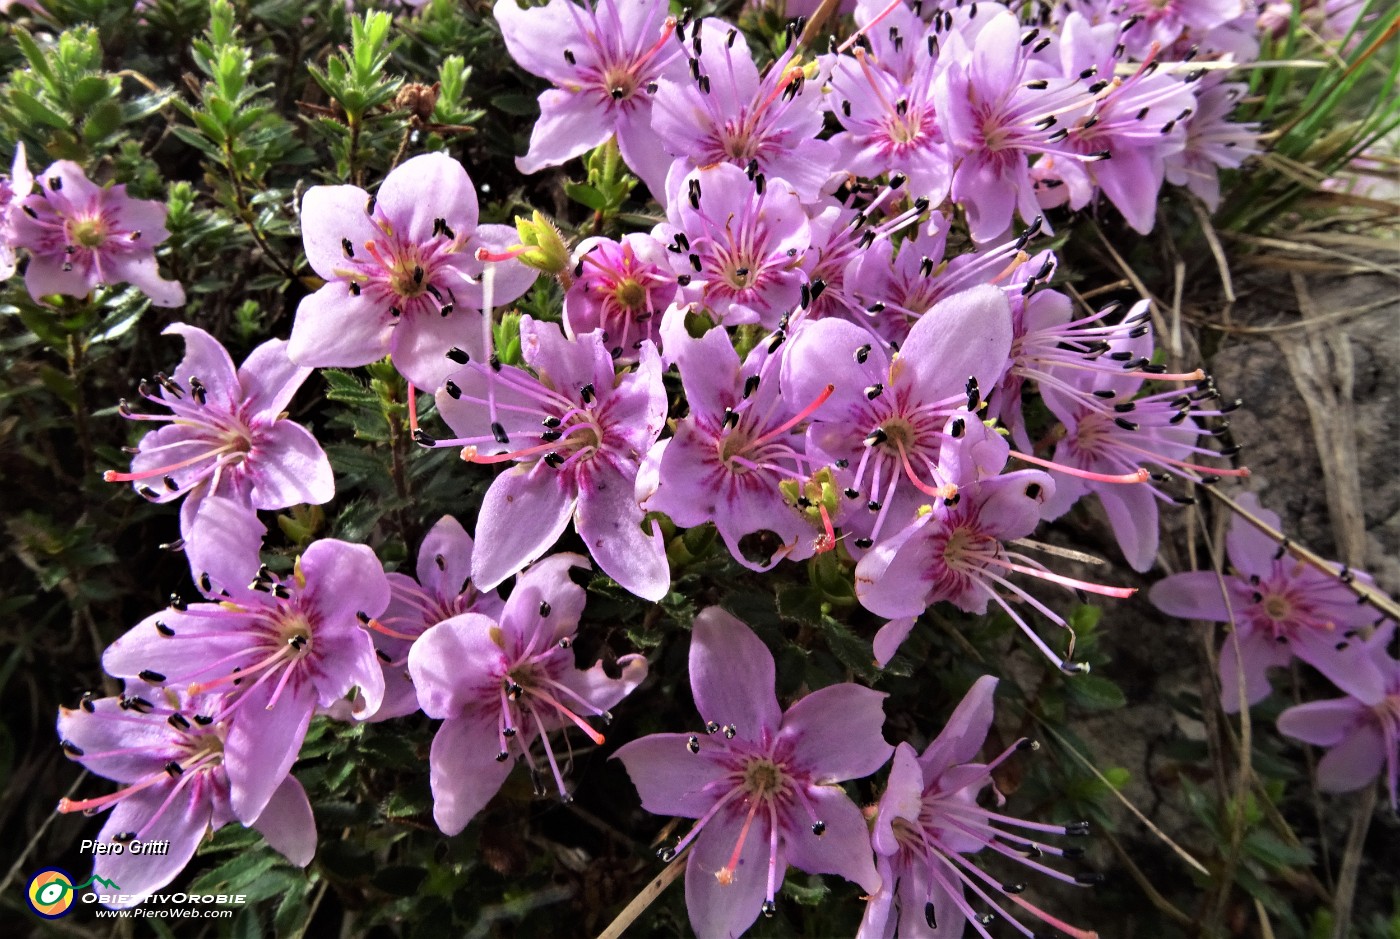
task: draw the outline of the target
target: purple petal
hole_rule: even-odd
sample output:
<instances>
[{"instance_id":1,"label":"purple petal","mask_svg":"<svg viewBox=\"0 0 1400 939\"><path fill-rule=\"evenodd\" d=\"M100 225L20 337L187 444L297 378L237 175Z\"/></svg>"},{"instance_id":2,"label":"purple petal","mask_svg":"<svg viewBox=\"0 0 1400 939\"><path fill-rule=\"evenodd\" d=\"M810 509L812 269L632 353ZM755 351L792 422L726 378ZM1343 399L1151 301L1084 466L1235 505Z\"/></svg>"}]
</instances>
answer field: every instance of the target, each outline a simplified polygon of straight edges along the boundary
<instances>
[{"instance_id":1,"label":"purple petal","mask_svg":"<svg viewBox=\"0 0 1400 939\"><path fill-rule=\"evenodd\" d=\"M1268 668L1286 665L1292 657L1288 649L1273 642L1271 638L1259 633L1246 634L1241 630L1238 634L1239 651L1236 651L1236 640L1234 636L1227 636L1220 651L1219 674L1222 689L1221 704L1226 713L1238 713L1240 706L1239 682L1242 674L1245 684L1245 701L1250 707L1267 697L1272 690L1267 675Z\"/></svg>"},{"instance_id":2,"label":"purple petal","mask_svg":"<svg viewBox=\"0 0 1400 939\"><path fill-rule=\"evenodd\" d=\"M648 675L648 663L644 656L634 654L621 656L616 663L620 673L617 678L609 677L601 659L591 668L586 670L572 669L558 679L559 683L601 712L606 712L637 688Z\"/></svg>"},{"instance_id":3,"label":"purple petal","mask_svg":"<svg viewBox=\"0 0 1400 939\"><path fill-rule=\"evenodd\" d=\"M346 261L343 244L346 239L357 247L381 238L382 234L366 212L369 196L362 188L348 185L314 186L306 192L302 202L301 219L304 248L308 262L319 276L327 280L333 280Z\"/></svg>"},{"instance_id":4,"label":"purple petal","mask_svg":"<svg viewBox=\"0 0 1400 939\"><path fill-rule=\"evenodd\" d=\"M1344 693L1370 706L1380 705L1386 698L1386 677L1382 670L1380 661L1365 644L1338 643L1336 635L1332 631L1312 628L1294 631L1292 646L1293 654L1317 669Z\"/></svg>"},{"instance_id":5,"label":"purple petal","mask_svg":"<svg viewBox=\"0 0 1400 939\"><path fill-rule=\"evenodd\" d=\"M474 542L459 521L446 514L436 522L424 538L418 554L416 570L418 581L427 592L443 598L453 598L462 593L470 577Z\"/></svg>"},{"instance_id":6,"label":"purple petal","mask_svg":"<svg viewBox=\"0 0 1400 939\"><path fill-rule=\"evenodd\" d=\"M323 539L311 544L300 558L300 568L306 579L306 586L301 595L304 607L315 612L319 619L317 626L320 631L346 631L362 635L358 615L361 611L372 617L380 615L388 605L389 589L382 565L370 547L332 539Z\"/></svg>"},{"instance_id":7,"label":"purple petal","mask_svg":"<svg viewBox=\"0 0 1400 939\"><path fill-rule=\"evenodd\" d=\"M238 369L237 377L251 414L274 418L284 411L297 390L311 374L311 368L298 365L290 359L287 341L274 339L257 346Z\"/></svg>"},{"instance_id":8,"label":"purple petal","mask_svg":"<svg viewBox=\"0 0 1400 939\"><path fill-rule=\"evenodd\" d=\"M153 254L124 254L113 257L104 264L106 279L112 282L124 282L134 285L150 298L154 306L169 308L184 305L186 297L183 287L177 282L164 279L160 276L157 261Z\"/></svg>"},{"instance_id":9,"label":"purple petal","mask_svg":"<svg viewBox=\"0 0 1400 939\"><path fill-rule=\"evenodd\" d=\"M93 285L91 273L74 264L70 270L63 270L65 263L61 255L49 255L31 254L25 277L26 287L32 299L42 303L42 297L55 294L79 297L85 297L91 292Z\"/></svg>"},{"instance_id":10,"label":"purple petal","mask_svg":"<svg viewBox=\"0 0 1400 939\"><path fill-rule=\"evenodd\" d=\"M737 405L740 364L738 355L726 330L718 327L709 330L699 338L686 337L673 345L668 345L667 353L679 368L686 399L691 412L717 421L723 416L725 409Z\"/></svg>"},{"instance_id":11,"label":"purple petal","mask_svg":"<svg viewBox=\"0 0 1400 939\"><path fill-rule=\"evenodd\" d=\"M391 351L395 368L417 387L429 390L438 389L461 366L447 356L447 352L454 347L462 349L474 360L484 359L481 314L469 306L473 299L463 296L469 291L463 290L458 297L459 304L452 314L444 317L434 312L421 310L402 318L394 329L391 338Z\"/></svg>"},{"instance_id":12,"label":"purple petal","mask_svg":"<svg viewBox=\"0 0 1400 939\"><path fill-rule=\"evenodd\" d=\"M878 630L873 640L873 650L876 664L881 668L885 667L911 632L918 616L909 616L890 620Z\"/></svg>"},{"instance_id":13,"label":"purple petal","mask_svg":"<svg viewBox=\"0 0 1400 939\"><path fill-rule=\"evenodd\" d=\"M575 634L586 600L586 592L570 580L570 568L591 569L591 565L585 557L572 553L558 553L537 562L519 576L501 618L502 625L513 631L523 632L544 623L550 625L550 632L545 638L545 644L552 645L560 639ZM539 610L543 603L550 607L549 617L541 617Z\"/></svg>"},{"instance_id":14,"label":"purple petal","mask_svg":"<svg viewBox=\"0 0 1400 939\"><path fill-rule=\"evenodd\" d=\"M969 377L975 377L984 395L994 388L1009 365L1012 334L1011 309L1003 290L990 285L982 285L954 295L937 303L915 324L890 369L892 381L907 369L909 379L925 399L933 400L962 391Z\"/></svg>"},{"instance_id":15,"label":"purple petal","mask_svg":"<svg viewBox=\"0 0 1400 939\"><path fill-rule=\"evenodd\" d=\"M272 510L300 504L322 504L331 500L335 495L334 476L328 458L316 438L305 427L287 420L281 420L256 430L248 462L251 485L249 496L255 508Z\"/></svg>"},{"instance_id":16,"label":"purple petal","mask_svg":"<svg viewBox=\"0 0 1400 939\"><path fill-rule=\"evenodd\" d=\"M479 590L489 590L539 557L554 544L566 528L575 508L576 490L569 474L561 474L541 461L531 466L516 466L497 477L485 495L477 524L477 545L472 562L473 579Z\"/></svg>"},{"instance_id":17,"label":"purple petal","mask_svg":"<svg viewBox=\"0 0 1400 939\"><path fill-rule=\"evenodd\" d=\"M188 388L191 378L198 378L206 390L206 401L219 406L224 410L232 411L244 402L246 395L227 350L212 335L200 328L181 323L167 325L161 335L179 335L185 342L185 355L172 373L177 382ZM165 396L163 388L160 395Z\"/></svg>"},{"instance_id":18,"label":"purple petal","mask_svg":"<svg viewBox=\"0 0 1400 939\"><path fill-rule=\"evenodd\" d=\"M881 855L894 856L902 850L893 826L895 818L914 823L918 822L923 806L924 776L916 751L909 743L901 743L895 749L886 788L880 799L879 808L871 835L874 850Z\"/></svg>"},{"instance_id":19,"label":"purple petal","mask_svg":"<svg viewBox=\"0 0 1400 939\"><path fill-rule=\"evenodd\" d=\"M696 706L705 721L735 726L739 738L762 745L774 739L783 720L774 689L775 669L773 655L748 626L719 607L711 606L695 617L689 658L690 680Z\"/></svg>"},{"instance_id":20,"label":"purple petal","mask_svg":"<svg viewBox=\"0 0 1400 939\"><path fill-rule=\"evenodd\" d=\"M263 811L252 826L262 833L268 844L297 866L306 867L314 857L317 843L317 836L312 809L304 789L295 777L288 775L277 788Z\"/></svg>"},{"instance_id":21,"label":"purple petal","mask_svg":"<svg viewBox=\"0 0 1400 939\"><path fill-rule=\"evenodd\" d=\"M514 760L498 761L499 744L494 723L485 719L453 718L444 722L433 739L430 755L430 782L434 798L434 817L440 829L449 836L459 833L499 790L514 766Z\"/></svg>"},{"instance_id":22,"label":"purple petal","mask_svg":"<svg viewBox=\"0 0 1400 939\"><path fill-rule=\"evenodd\" d=\"M882 733L885 720L883 701L886 695L851 683L843 683L822 688L807 695L791 706L783 717L779 739L790 743L792 764L808 772L817 786L868 776L887 762L894 748L885 741Z\"/></svg>"},{"instance_id":23,"label":"purple petal","mask_svg":"<svg viewBox=\"0 0 1400 939\"><path fill-rule=\"evenodd\" d=\"M927 780L937 779L952 766L968 763L977 757L991 728L994 715L994 694L999 679L988 675L979 678L959 703L941 732L919 758Z\"/></svg>"},{"instance_id":24,"label":"purple petal","mask_svg":"<svg viewBox=\"0 0 1400 939\"><path fill-rule=\"evenodd\" d=\"M884 343L875 343L863 365L852 356L856 349L871 344L871 334L855 324L834 318L805 323L796 333L782 363L781 378L782 398L801 407L816 399L831 384L835 389L819 413L823 415L838 415L866 404L864 389L872 384L887 382L889 375L889 357Z\"/></svg>"},{"instance_id":25,"label":"purple petal","mask_svg":"<svg viewBox=\"0 0 1400 939\"><path fill-rule=\"evenodd\" d=\"M805 813L801 823L786 831L784 843L788 864L812 873L836 874L858 884L868 892L875 892L882 882L875 868L869 833L861 811L839 786L818 786L807 790L807 796L818 819L826 824L825 832L819 836L813 833Z\"/></svg>"},{"instance_id":26,"label":"purple petal","mask_svg":"<svg viewBox=\"0 0 1400 939\"><path fill-rule=\"evenodd\" d=\"M1160 532L1157 498L1145 484L1104 484L1090 487L1099 497L1119 545L1129 566L1141 573L1150 570L1155 562Z\"/></svg>"},{"instance_id":27,"label":"purple petal","mask_svg":"<svg viewBox=\"0 0 1400 939\"><path fill-rule=\"evenodd\" d=\"M862 606L878 615L893 619L916 617L924 612L931 584L929 572L934 562L931 536L937 533L938 522L932 514L918 519L900 533L878 544L858 562L855 573L855 585L857 596Z\"/></svg>"},{"instance_id":28,"label":"purple petal","mask_svg":"<svg viewBox=\"0 0 1400 939\"><path fill-rule=\"evenodd\" d=\"M717 790L707 791L707 787L722 780L729 771L727 763L708 758L706 752L692 755L687 746L690 734L654 734L630 742L617 750L613 757L622 761L640 797L642 806L646 811L656 815L699 818L712 806L722 792Z\"/></svg>"},{"instance_id":29,"label":"purple petal","mask_svg":"<svg viewBox=\"0 0 1400 939\"><path fill-rule=\"evenodd\" d=\"M666 595L670 584L670 573L663 540L642 531L643 512L635 498L635 473L629 476L603 458L594 458L588 472L580 474L576 528L599 567L626 589L645 600L658 601Z\"/></svg>"},{"instance_id":30,"label":"purple petal","mask_svg":"<svg viewBox=\"0 0 1400 939\"><path fill-rule=\"evenodd\" d=\"M1317 768L1317 780L1319 788L1332 792L1344 792L1358 789L1373 781L1379 774L1386 759L1386 742L1378 726L1372 722L1358 727L1319 761Z\"/></svg>"},{"instance_id":31,"label":"purple petal","mask_svg":"<svg viewBox=\"0 0 1400 939\"><path fill-rule=\"evenodd\" d=\"M580 65L588 65L595 61L594 45L598 40L581 34L575 14L568 0L551 0L543 6L522 9L515 0L498 0L492 11L511 57L524 70L559 84L578 83L580 66L570 65L561 53L569 48Z\"/></svg>"},{"instance_id":32,"label":"purple petal","mask_svg":"<svg viewBox=\"0 0 1400 939\"><path fill-rule=\"evenodd\" d=\"M299 365L313 367L354 367L367 364L385 356L390 350L393 319L384 305L373 300L367 292L352 297L346 281L332 280L317 291L303 298L299 304L288 347L288 355Z\"/></svg>"},{"instance_id":33,"label":"purple petal","mask_svg":"<svg viewBox=\"0 0 1400 939\"><path fill-rule=\"evenodd\" d=\"M195 507L188 524L182 526L186 558L197 583L201 574L208 574L212 584L236 594L255 578L260 565L260 552L266 528L259 520L255 510L235 499L221 496L207 496L193 501Z\"/></svg>"},{"instance_id":34,"label":"purple petal","mask_svg":"<svg viewBox=\"0 0 1400 939\"><path fill-rule=\"evenodd\" d=\"M1350 698L1339 698L1310 702L1289 708L1279 715L1277 724L1279 733L1316 746L1333 747L1340 743L1352 729L1367 718L1369 709L1358 701Z\"/></svg>"},{"instance_id":35,"label":"purple petal","mask_svg":"<svg viewBox=\"0 0 1400 939\"><path fill-rule=\"evenodd\" d=\"M1252 575L1264 576L1272 572L1274 556L1278 547L1275 541L1239 515L1231 520L1226 537L1227 552L1231 564L1245 577ZM1276 530L1280 530L1281 522L1278 514L1261 507L1256 493L1245 493L1236 498L1242 507Z\"/></svg>"},{"instance_id":36,"label":"purple petal","mask_svg":"<svg viewBox=\"0 0 1400 939\"><path fill-rule=\"evenodd\" d=\"M431 240L437 232L436 219L443 218L455 232L466 234L476 229L479 218L476 191L463 165L445 153L433 152L411 158L390 172L376 194L377 213L390 223L394 237L403 242L422 244Z\"/></svg>"},{"instance_id":37,"label":"purple petal","mask_svg":"<svg viewBox=\"0 0 1400 939\"><path fill-rule=\"evenodd\" d=\"M771 858L770 823L765 813L757 813L746 835L730 884L721 883L715 875L727 867L743 828L744 813L730 808L712 819L696 839L690 855L685 876L687 911L697 939L738 939L758 917L766 896L770 859L776 861L775 893L787 870L780 843L776 859Z\"/></svg>"},{"instance_id":38,"label":"purple petal","mask_svg":"<svg viewBox=\"0 0 1400 939\"><path fill-rule=\"evenodd\" d=\"M296 759L315 709L316 699L311 685L293 679L282 690L274 706L269 709L268 704L276 687L274 679L269 678L247 692L240 700L225 741L225 765L229 777L232 808L237 818L247 824L252 824L264 810Z\"/></svg>"},{"instance_id":39,"label":"purple petal","mask_svg":"<svg viewBox=\"0 0 1400 939\"><path fill-rule=\"evenodd\" d=\"M491 638L497 626L491 619L476 613L466 613L446 620L430 628L415 642L408 655L408 669L417 690L419 703L429 717L454 719L470 707L491 701L499 689L497 674L504 666L503 650ZM492 758L500 747L493 743Z\"/></svg>"},{"instance_id":40,"label":"purple petal","mask_svg":"<svg viewBox=\"0 0 1400 939\"><path fill-rule=\"evenodd\" d=\"M135 678L144 670L152 670L167 676L171 683L180 683L197 673L202 681L221 673L215 671L203 672L203 667L248 648L247 634L259 619L260 613L240 614L226 611L217 604L190 604L188 613L169 609L148 617L108 646L102 657L103 668L108 674L122 678ZM177 638L182 631L207 637L192 641ZM158 626L175 631L176 637L164 636Z\"/></svg>"},{"instance_id":41,"label":"purple petal","mask_svg":"<svg viewBox=\"0 0 1400 939\"><path fill-rule=\"evenodd\" d=\"M122 783L132 783L160 769L170 759L175 757L170 728L159 720L137 721L120 708L119 698L111 697L91 701L92 710L60 708L57 726L58 737L83 750L82 765L94 774Z\"/></svg>"},{"instance_id":42,"label":"purple petal","mask_svg":"<svg viewBox=\"0 0 1400 939\"><path fill-rule=\"evenodd\" d=\"M141 841L169 841L168 850L163 854L141 854L99 855L95 860L94 873L120 886L120 895L139 898L130 903L113 904L113 908L128 908L139 904L151 893L170 883L184 868L193 856L210 825L210 800L203 792L210 783L207 775L200 774L202 778L191 780L177 792L172 792L179 783L161 784L123 799L113 810L97 839L100 843L111 844L116 835L135 831Z\"/></svg>"},{"instance_id":43,"label":"purple petal","mask_svg":"<svg viewBox=\"0 0 1400 939\"><path fill-rule=\"evenodd\" d=\"M1153 585L1148 594L1149 599L1157 608L1170 615L1184 619L1195 619L1222 622L1228 622L1232 616L1227 609L1219 575L1209 571L1194 571L1172 575Z\"/></svg>"},{"instance_id":44,"label":"purple petal","mask_svg":"<svg viewBox=\"0 0 1400 939\"><path fill-rule=\"evenodd\" d=\"M528 153L516 159L516 166L520 173L531 174L548 167L559 165L603 144L612 136L613 124L606 102L590 91L567 91L559 89L548 89L539 98L541 114L533 128Z\"/></svg>"}]
</instances>

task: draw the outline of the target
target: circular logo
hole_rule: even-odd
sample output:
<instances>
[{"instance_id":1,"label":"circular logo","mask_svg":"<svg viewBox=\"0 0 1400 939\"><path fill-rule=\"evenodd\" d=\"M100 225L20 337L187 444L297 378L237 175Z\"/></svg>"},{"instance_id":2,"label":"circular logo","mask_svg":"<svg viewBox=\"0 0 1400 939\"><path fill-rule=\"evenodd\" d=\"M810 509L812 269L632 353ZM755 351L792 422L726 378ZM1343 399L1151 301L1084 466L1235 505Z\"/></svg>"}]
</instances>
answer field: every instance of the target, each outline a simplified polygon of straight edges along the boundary
<instances>
[{"instance_id":1,"label":"circular logo","mask_svg":"<svg viewBox=\"0 0 1400 939\"><path fill-rule=\"evenodd\" d=\"M70 875L65 871L55 868L47 868L36 873L30 880L27 891L27 899L30 906L37 915L51 920L67 915L74 903L74 886Z\"/></svg>"}]
</instances>

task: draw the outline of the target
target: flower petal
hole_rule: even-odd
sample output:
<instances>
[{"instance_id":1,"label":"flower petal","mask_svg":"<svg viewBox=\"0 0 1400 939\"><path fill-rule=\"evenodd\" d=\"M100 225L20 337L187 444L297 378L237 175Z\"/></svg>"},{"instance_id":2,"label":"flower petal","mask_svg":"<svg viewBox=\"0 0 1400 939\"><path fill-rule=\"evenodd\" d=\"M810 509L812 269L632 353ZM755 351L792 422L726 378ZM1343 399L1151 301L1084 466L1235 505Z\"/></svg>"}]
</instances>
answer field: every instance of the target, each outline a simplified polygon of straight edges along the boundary
<instances>
[{"instance_id":1,"label":"flower petal","mask_svg":"<svg viewBox=\"0 0 1400 939\"><path fill-rule=\"evenodd\" d=\"M766 895L770 863L776 866L776 887L780 887L787 868L780 845L775 859L770 854L770 824L765 813L757 813L745 836L731 882L724 884L715 876L727 866L740 837L746 813L730 807L711 820L697 838L690 854L685 877L687 911L697 939L738 939L759 916Z\"/></svg>"},{"instance_id":2,"label":"flower petal","mask_svg":"<svg viewBox=\"0 0 1400 939\"><path fill-rule=\"evenodd\" d=\"M956 765L968 763L975 759L982 748L993 721L994 713L994 695L998 680L995 676L984 675L975 682L957 706L940 733L919 758L927 780L931 781L941 777L945 771Z\"/></svg>"},{"instance_id":3,"label":"flower petal","mask_svg":"<svg viewBox=\"0 0 1400 939\"><path fill-rule=\"evenodd\" d=\"M489 590L539 557L557 541L573 515L577 493L570 474L561 474L540 460L532 465L515 466L496 478L484 497L477 524L477 545L472 562L473 579L480 590Z\"/></svg>"},{"instance_id":4,"label":"flower petal","mask_svg":"<svg viewBox=\"0 0 1400 939\"><path fill-rule=\"evenodd\" d=\"M263 343L251 352L236 374L244 397L253 414L275 418L285 410L291 399L312 372L310 368L296 364L290 358L287 341L275 339Z\"/></svg>"},{"instance_id":5,"label":"flower petal","mask_svg":"<svg viewBox=\"0 0 1400 939\"><path fill-rule=\"evenodd\" d=\"M453 598L462 593L470 578L474 542L459 521L450 515L444 515L432 527L422 541L417 558L416 572L418 581L426 591L442 598Z\"/></svg>"},{"instance_id":6,"label":"flower petal","mask_svg":"<svg viewBox=\"0 0 1400 939\"><path fill-rule=\"evenodd\" d=\"M117 835L134 831L142 842L169 842L165 853L97 855L94 867L95 874L120 886L119 895L130 898L129 902L108 905L114 908L127 908L138 905L150 894L171 882L187 865L209 827L211 814L210 801L200 796L205 780L191 780L175 791L180 782L163 783L123 799L113 810L97 839L100 844L111 844Z\"/></svg>"},{"instance_id":7,"label":"flower petal","mask_svg":"<svg viewBox=\"0 0 1400 939\"><path fill-rule=\"evenodd\" d=\"M266 807L252 826L262 833L268 844L297 866L306 867L314 857L317 843L317 836L312 809L304 789L295 777L287 775L273 794Z\"/></svg>"},{"instance_id":8,"label":"flower petal","mask_svg":"<svg viewBox=\"0 0 1400 939\"><path fill-rule=\"evenodd\" d=\"M532 174L544 168L559 165L605 143L612 135L614 123L604 100L590 91L569 91L550 88L541 94L539 100L541 113L533 128L527 154L516 159L516 167L522 174Z\"/></svg>"},{"instance_id":9,"label":"flower petal","mask_svg":"<svg viewBox=\"0 0 1400 939\"><path fill-rule=\"evenodd\" d=\"M804 815L802 823L784 831L784 848L790 865L812 873L837 874L871 892L879 888L881 881L875 867L869 834L865 820L859 808L839 786L816 786L806 791L817 818L827 826L821 836L814 834Z\"/></svg>"},{"instance_id":10,"label":"flower petal","mask_svg":"<svg viewBox=\"0 0 1400 939\"><path fill-rule=\"evenodd\" d=\"M885 717L883 706L885 694L851 683L842 683L821 688L805 696L790 707L783 717L779 738L791 746L791 762L809 773L814 783L821 785L867 776L885 764L893 753L893 747L885 742L883 735Z\"/></svg>"},{"instance_id":11,"label":"flower petal","mask_svg":"<svg viewBox=\"0 0 1400 939\"><path fill-rule=\"evenodd\" d=\"M475 230L479 220L478 201L474 185L462 164L444 152L434 152L420 155L405 161L388 174L376 194L377 214L389 222L395 238L402 242L421 244L430 241L438 230L436 219L444 218L453 231L463 235Z\"/></svg>"},{"instance_id":12,"label":"flower petal","mask_svg":"<svg viewBox=\"0 0 1400 939\"><path fill-rule=\"evenodd\" d=\"M316 697L311 685L292 680L283 688L273 707L268 706L277 684L269 678L247 692L232 720L225 742L225 765L229 778L232 808L235 816L246 824L252 824L267 806L296 759L315 709Z\"/></svg>"},{"instance_id":13,"label":"flower petal","mask_svg":"<svg viewBox=\"0 0 1400 939\"><path fill-rule=\"evenodd\" d=\"M1339 698L1309 702L1289 708L1279 715L1277 725L1280 733L1312 745L1324 747L1333 747L1339 744L1357 724L1366 719L1368 709L1361 703L1351 698Z\"/></svg>"},{"instance_id":14,"label":"flower petal","mask_svg":"<svg viewBox=\"0 0 1400 939\"><path fill-rule=\"evenodd\" d=\"M1386 759L1386 743L1378 726L1373 723L1367 723L1358 727L1320 760L1317 767L1317 782L1320 789L1332 792L1344 792L1358 789L1373 781L1379 774Z\"/></svg>"},{"instance_id":15,"label":"flower petal","mask_svg":"<svg viewBox=\"0 0 1400 939\"><path fill-rule=\"evenodd\" d=\"M439 729L432 743L430 754L430 782L434 798L434 817L440 829L449 836L459 833L499 790L514 766L514 760L497 761L499 745L494 724L485 720L465 718L449 718Z\"/></svg>"},{"instance_id":16,"label":"flower petal","mask_svg":"<svg viewBox=\"0 0 1400 939\"><path fill-rule=\"evenodd\" d=\"M288 354L297 365L312 367L354 367L367 364L385 356L390 350L393 319L387 307L371 298L368 291L352 297L347 281L331 280L319 290L303 298L298 307L289 342Z\"/></svg>"},{"instance_id":17,"label":"flower petal","mask_svg":"<svg viewBox=\"0 0 1400 939\"><path fill-rule=\"evenodd\" d=\"M370 195L361 188L349 185L331 186L313 186L303 197L300 216L304 246L308 262L319 276L327 280L337 277L337 270L344 267L346 260L343 244L347 239L354 247L383 237L366 211Z\"/></svg>"},{"instance_id":18,"label":"flower petal","mask_svg":"<svg viewBox=\"0 0 1400 939\"><path fill-rule=\"evenodd\" d=\"M1169 576L1153 585L1149 591L1148 598L1157 608L1170 615L1184 619L1196 619L1220 622L1227 622L1231 619L1220 584L1220 577L1211 571L1192 571Z\"/></svg>"},{"instance_id":19,"label":"flower petal","mask_svg":"<svg viewBox=\"0 0 1400 939\"><path fill-rule=\"evenodd\" d=\"M467 613L446 620L428 629L414 644L408 654L408 669L417 690L419 703L429 717L453 719L474 705L491 701L499 690L499 674L504 668L504 651L491 639L497 624L481 614ZM491 756L500 748L494 743Z\"/></svg>"},{"instance_id":20,"label":"flower petal","mask_svg":"<svg viewBox=\"0 0 1400 939\"><path fill-rule=\"evenodd\" d=\"M773 739L779 730L783 717L774 691L775 667L773 656L767 647L747 625L719 607L712 605L695 617L689 656L690 681L696 706L705 721L734 726L739 737L746 741L762 744Z\"/></svg>"},{"instance_id":21,"label":"flower petal","mask_svg":"<svg viewBox=\"0 0 1400 939\"><path fill-rule=\"evenodd\" d=\"M250 483L249 498L255 508L273 510L304 503L316 505L330 501L335 495L334 475L328 458L318 441L306 428L289 420L278 420L274 424L256 429L247 465Z\"/></svg>"},{"instance_id":22,"label":"flower petal","mask_svg":"<svg viewBox=\"0 0 1400 939\"><path fill-rule=\"evenodd\" d=\"M658 601L666 595L670 585L670 572L663 540L642 530L643 511L635 500L635 473L629 476L611 462L599 457L593 460L589 471L580 475L576 526L598 566L627 590L646 600Z\"/></svg>"},{"instance_id":23,"label":"flower petal","mask_svg":"<svg viewBox=\"0 0 1400 939\"><path fill-rule=\"evenodd\" d=\"M612 757L622 761L646 811L656 815L699 818L710 808L722 793L706 788L726 777L729 770L725 763L708 757L709 748L703 737L701 754L692 754L687 747L690 734L651 734L620 747Z\"/></svg>"}]
</instances>

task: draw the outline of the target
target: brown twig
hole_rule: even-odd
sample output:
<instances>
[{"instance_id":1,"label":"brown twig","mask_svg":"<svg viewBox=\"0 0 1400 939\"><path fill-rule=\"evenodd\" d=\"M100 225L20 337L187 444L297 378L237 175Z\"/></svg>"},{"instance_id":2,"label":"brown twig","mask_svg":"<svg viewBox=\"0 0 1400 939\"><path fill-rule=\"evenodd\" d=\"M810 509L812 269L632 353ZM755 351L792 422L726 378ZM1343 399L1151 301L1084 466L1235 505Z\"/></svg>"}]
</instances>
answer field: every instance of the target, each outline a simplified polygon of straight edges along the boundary
<instances>
[{"instance_id":1,"label":"brown twig","mask_svg":"<svg viewBox=\"0 0 1400 939\"><path fill-rule=\"evenodd\" d=\"M597 939L619 939L632 924L665 890L685 870L689 849L676 858L644 887L599 935Z\"/></svg>"}]
</instances>

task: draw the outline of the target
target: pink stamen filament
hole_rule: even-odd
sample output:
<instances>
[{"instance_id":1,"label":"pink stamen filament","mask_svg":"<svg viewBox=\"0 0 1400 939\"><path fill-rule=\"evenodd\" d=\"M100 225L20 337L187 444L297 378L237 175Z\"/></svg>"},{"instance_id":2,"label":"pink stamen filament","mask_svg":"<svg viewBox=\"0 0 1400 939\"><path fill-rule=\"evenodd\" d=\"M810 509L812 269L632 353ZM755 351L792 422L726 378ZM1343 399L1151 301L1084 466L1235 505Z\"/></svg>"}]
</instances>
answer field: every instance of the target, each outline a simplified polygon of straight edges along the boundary
<instances>
[{"instance_id":1,"label":"pink stamen filament","mask_svg":"<svg viewBox=\"0 0 1400 939\"><path fill-rule=\"evenodd\" d=\"M827 384L820 394L798 414L774 429L769 431L756 439L749 445L752 447L766 443L788 432L808 418L823 404L827 401L834 392L834 384Z\"/></svg>"},{"instance_id":2,"label":"pink stamen filament","mask_svg":"<svg viewBox=\"0 0 1400 939\"><path fill-rule=\"evenodd\" d=\"M270 668L296 653L290 645L281 645L275 652L251 666L238 672L225 675L207 682L191 684L187 690L187 694L191 695L203 693L212 688L231 683L236 680L246 678Z\"/></svg>"},{"instance_id":3,"label":"pink stamen filament","mask_svg":"<svg viewBox=\"0 0 1400 939\"><path fill-rule=\"evenodd\" d=\"M750 807L733 851L726 865L714 875L720 884L727 886L732 884L735 871L739 862L743 847L756 813L760 800L750 795Z\"/></svg>"},{"instance_id":4,"label":"pink stamen filament","mask_svg":"<svg viewBox=\"0 0 1400 939\"><path fill-rule=\"evenodd\" d=\"M1136 594L1137 588L1122 588L1098 584L1058 574L1043 568L1031 567L1014 563L999 557L990 559L990 563L994 563L1006 569L1033 576L1074 589L1116 598L1128 598Z\"/></svg>"},{"instance_id":5,"label":"pink stamen filament","mask_svg":"<svg viewBox=\"0 0 1400 939\"><path fill-rule=\"evenodd\" d=\"M418 639L420 635L402 633L385 626L380 620L371 618L365 625L366 628L393 638L412 642Z\"/></svg>"},{"instance_id":6,"label":"pink stamen filament","mask_svg":"<svg viewBox=\"0 0 1400 939\"><path fill-rule=\"evenodd\" d=\"M140 472L124 473L111 470L103 472L103 479L107 482L130 482L144 480L166 475L178 470L229 452L234 449L232 443L222 447L207 451L181 461L161 467Z\"/></svg>"},{"instance_id":7,"label":"pink stamen filament","mask_svg":"<svg viewBox=\"0 0 1400 939\"><path fill-rule=\"evenodd\" d=\"M1150 474L1146 468L1140 467L1133 473L1118 475L1099 473L1046 460L1013 450L1009 455L1013 458L1072 476L1092 481L1108 483L1134 484L1148 481Z\"/></svg>"}]
</instances>

